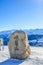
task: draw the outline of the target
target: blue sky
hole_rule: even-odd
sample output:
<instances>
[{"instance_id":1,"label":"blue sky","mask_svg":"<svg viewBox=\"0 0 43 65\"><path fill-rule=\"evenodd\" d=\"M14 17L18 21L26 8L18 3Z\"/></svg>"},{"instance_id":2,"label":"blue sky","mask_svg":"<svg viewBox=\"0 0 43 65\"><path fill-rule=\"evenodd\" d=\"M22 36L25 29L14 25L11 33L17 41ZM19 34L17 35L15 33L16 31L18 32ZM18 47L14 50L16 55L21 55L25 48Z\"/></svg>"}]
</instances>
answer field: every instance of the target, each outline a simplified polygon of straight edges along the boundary
<instances>
[{"instance_id":1,"label":"blue sky","mask_svg":"<svg viewBox=\"0 0 43 65\"><path fill-rule=\"evenodd\" d=\"M30 29L43 28L43 0L0 0L0 31L3 30L17 29Z\"/></svg>"}]
</instances>

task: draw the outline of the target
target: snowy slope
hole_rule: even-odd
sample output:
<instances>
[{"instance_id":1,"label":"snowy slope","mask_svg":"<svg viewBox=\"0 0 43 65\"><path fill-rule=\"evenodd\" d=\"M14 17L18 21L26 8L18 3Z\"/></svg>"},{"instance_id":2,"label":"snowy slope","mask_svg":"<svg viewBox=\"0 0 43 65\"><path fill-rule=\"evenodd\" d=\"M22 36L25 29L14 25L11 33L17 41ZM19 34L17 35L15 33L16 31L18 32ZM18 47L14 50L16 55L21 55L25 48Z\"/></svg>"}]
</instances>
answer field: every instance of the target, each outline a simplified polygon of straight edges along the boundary
<instances>
[{"instance_id":1,"label":"snowy slope","mask_svg":"<svg viewBox=\"0 0 43 65\"><path fill-rule=\"evenodd\" d=\"M31 47L31 53L30 57L26 58L28 59L22 60L14 59L10 58L8 47L9 46L5 46L5 50L4 51L0 51L0 65L43 65L43 47Z\"/></svg>"},{"instance_id":2,"label":"snowy slope","mask_svg":"<svg viewBox=\"0 0 43 65\"><path fill-rule=\"evenodd\" d=\"M43 37L41 38L37 40L38 39L28 41L31 43L29 44L33 44L30 46L42 46L43 48Z\"/></svg>"}]
</instances>

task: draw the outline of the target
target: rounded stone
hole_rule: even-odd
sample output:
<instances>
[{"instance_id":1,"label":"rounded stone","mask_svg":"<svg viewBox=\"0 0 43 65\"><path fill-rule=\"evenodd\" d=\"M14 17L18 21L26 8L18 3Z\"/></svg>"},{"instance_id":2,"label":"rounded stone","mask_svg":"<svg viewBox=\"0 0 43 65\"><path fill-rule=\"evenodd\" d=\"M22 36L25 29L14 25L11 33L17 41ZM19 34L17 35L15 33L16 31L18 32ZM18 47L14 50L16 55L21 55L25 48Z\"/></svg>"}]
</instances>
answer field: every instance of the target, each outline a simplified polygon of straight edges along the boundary
<instances>
[{"instance_id":1,"label":"rounded stone","mask_svg":"<svg viewBox=\"0 0 43 65\"><path fill-rule=\"evenodd\" d=\"M23 31L19 30L14 32L13 32L10 37L10 39L8 45L9 50L10 54L10 55L12 58L23 59L27 58L30 54L30 47L28 43L28 39L27 34Z\"/></svg>"}]
</instances>

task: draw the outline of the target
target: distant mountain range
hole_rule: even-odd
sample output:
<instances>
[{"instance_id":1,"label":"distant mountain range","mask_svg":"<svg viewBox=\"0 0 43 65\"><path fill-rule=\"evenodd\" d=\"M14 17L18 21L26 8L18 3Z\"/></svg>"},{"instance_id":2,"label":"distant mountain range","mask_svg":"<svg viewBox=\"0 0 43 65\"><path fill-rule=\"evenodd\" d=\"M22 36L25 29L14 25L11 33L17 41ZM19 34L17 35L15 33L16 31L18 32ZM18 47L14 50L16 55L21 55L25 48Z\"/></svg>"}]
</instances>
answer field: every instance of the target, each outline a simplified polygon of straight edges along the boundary
<instances>
[{"instance_id":1,"label":"distant mountain range","mask_svg":"<svg viewBox=\"0 0 43 65\"><path fill-rule=\"evenodd\" d=\"M25 29L27 30L22 30L24 31L29 35L34 34L38 34L39 36L39 34L43 35L43 29ZM13 28L12 30L2 31L1 30L0 34L9 34L15 31Z\"/></svg>"},{"instance_id":2,"label":"distant mountain range","mask_svg":"<svg viewBox=\"0 0 43 65\"><path fill-rule=\"evenodd\" d=\"M31 29L27 30L22 30L26 32L28 36L29 44L32 46L43 46L43 33L43 29ZM3 45L7 45L9 40L10 35L15 31L13 28L12 30L2 31L0 33L0 38L3 38L4 39L3 43L5 44ZM41 42L38 41L42 40Z\"/></svg>"},{"instance_id":3,"label":"distant mountain range","mask_svg":"<svg viewBox=\"0 0 43 65\"><path fill-rule=\"evenodd\" d=\"M31 35L32 34L38 34L39 36L39 34L42 35L43 35L43 29L30 29L28 30L24 30L27 34Z\"/></svg>"}]
</instances>

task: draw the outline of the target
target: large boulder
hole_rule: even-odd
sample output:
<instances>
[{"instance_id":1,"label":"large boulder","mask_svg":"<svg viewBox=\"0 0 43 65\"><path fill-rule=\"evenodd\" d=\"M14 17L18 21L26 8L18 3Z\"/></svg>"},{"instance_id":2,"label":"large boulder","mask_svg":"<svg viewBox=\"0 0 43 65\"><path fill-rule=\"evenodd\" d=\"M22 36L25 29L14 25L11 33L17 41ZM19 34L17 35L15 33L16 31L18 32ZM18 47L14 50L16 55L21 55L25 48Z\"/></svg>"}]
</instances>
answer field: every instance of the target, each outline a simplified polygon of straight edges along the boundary
<instances>
[{"instance_id":1,"label":"large boulder","mask_svg":"<svg viewBox=\"0 0 43 65\"><path fill-rule=\"evenodd\" d=\"M26 33L23 31L15 31L15 32L11 34L10 39L8 44L10 55L12 58L23 59L27 58L30 54L30 47L28 43L28 39Z\"/></svg>"}]
</instances>

